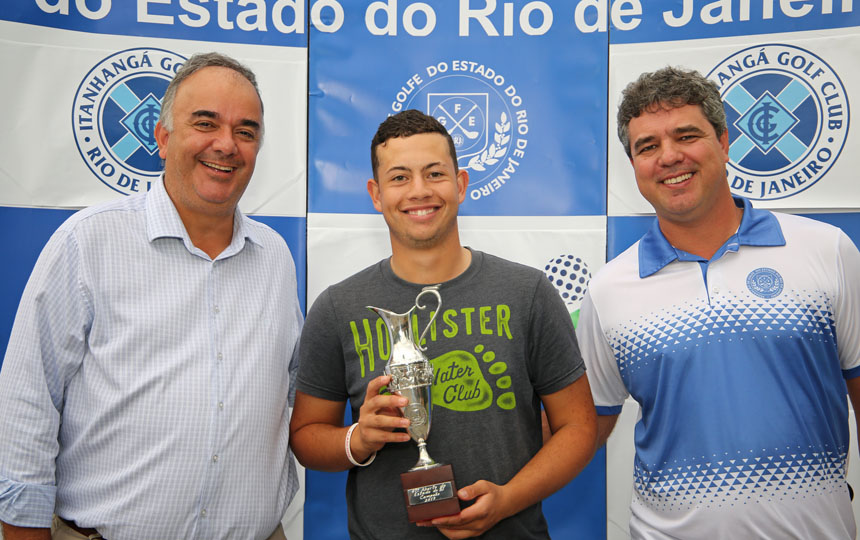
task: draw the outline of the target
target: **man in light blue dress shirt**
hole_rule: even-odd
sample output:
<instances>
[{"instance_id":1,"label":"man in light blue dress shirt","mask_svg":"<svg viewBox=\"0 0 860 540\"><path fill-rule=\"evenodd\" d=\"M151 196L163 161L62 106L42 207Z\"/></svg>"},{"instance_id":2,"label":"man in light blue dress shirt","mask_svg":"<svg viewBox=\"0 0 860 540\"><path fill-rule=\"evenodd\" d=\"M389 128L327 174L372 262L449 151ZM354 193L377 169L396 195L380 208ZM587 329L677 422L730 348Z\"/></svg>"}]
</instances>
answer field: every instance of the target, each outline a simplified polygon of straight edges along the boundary
<instances>
[{"instance_id":1,"label":"man in light blue dress shirt","mask_svg":"<svg viewBox=\"0 0 860 540\"><path fill-rule=\"evenodd\" d=\"M232 59L216 54L194 55L178 72L166 92L155 134L166 171L150 192L80 211L60 227L44 248L23 294L0 375L0 519L6 539L37 538L52 538L163 539L251 539L284 538L279 521L298 486L294 461L288 447L288 421L296 365L292 355L302 322L297 296L294 262L284 240L273 230L244 216L236 206L252 175L263 136L263 108L253 73Z\"/></svg>"}]
</instances>

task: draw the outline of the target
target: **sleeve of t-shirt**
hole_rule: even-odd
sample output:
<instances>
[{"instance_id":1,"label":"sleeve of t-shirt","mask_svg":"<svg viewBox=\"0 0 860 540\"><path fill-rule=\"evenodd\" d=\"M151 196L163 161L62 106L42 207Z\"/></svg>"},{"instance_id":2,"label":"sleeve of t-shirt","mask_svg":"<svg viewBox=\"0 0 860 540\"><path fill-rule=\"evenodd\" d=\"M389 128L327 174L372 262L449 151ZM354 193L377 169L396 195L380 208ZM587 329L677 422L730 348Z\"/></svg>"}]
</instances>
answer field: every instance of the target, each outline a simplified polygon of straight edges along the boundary
<instances>
[{"instance_id":1,"label":"sleeve of t-shirt","mask_svg":"<svg viewBox=\"0 0 860 540\"><path fill-rule=\"evenodd\" d=\"M598 311L588 290L583 300L576 332L589 375L589 382L597 412L601 415L615 415L620 413L628 392L624 384L612 349L603 330Z\"/></svg>"},{"instance_id":2,"label":"sleeve of t-shirt","mask_svg":"<svg viewBox=\"0 0 860 540\"><path fill-rule=\"evenodd\" d=\"M838 281L839 292L834 310L836 325L838 353L845 380L860 376L860 253L858 249L847 235L840 231L838 244L839 256Z\"/></svg>"},{"instance_id":3,"label":"sleeve of t-shirt","mask_svg":"<svg viewBox=\"0 0 860 540\"><path fill-rule=\"evenodd\" d=\"M345 383L345 367L341 342L337 329L336 315L332 305L330 289L326 289L316 300L308 313L303 328L299 344L299 371L297 381L298 390L312 396L333 401L347 401L349 396Z\"/></svg>"},{"instance_id":4,"label":"sleeve of t-shirt","mask_svg":"<svg viewBox=\"0 0 860 540\"><path fill-rule=\"evenodd\" d=\"M530 339L530 369L533 387L539 395L548 395L560 390L574 382L586 372L569 313L555 288L541 275L537 284L531 310Z\"/></svg>"}]
</instances>

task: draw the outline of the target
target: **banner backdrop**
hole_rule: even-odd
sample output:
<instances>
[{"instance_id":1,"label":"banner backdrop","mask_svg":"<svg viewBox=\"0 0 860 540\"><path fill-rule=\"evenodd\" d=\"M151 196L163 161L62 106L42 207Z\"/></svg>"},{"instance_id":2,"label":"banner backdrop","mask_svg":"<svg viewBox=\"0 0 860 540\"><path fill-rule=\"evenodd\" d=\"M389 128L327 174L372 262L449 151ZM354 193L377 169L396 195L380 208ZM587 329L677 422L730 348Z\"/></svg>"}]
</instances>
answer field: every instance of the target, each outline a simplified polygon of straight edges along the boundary
<instances>
[{"instance_id":1,"label":"banner backdrop","mask_svg":"<svg viewBox=\"0 0 860 540\"><path fill-rule=\"evenodd\" d=\"M449 129L457 148L459 166L470 173L470 186L461 215L513 215L528 216L601 215L605 213L605 158L597 151L605 139L607 61L607 33L579 33L569 19L573 11L571 3L511 2L455 2L344 2L341 25L334 31L311 31L309 158L309 212L373 213L364 185L369 175L369 146L378 125L386 116L411 107L435 116Z\"/></svg>"},{"instance_id":2,"label":"banner backdrop","mask_svg":"<svg viewBox=\"0 0 860 540\"><path fill-rule=\"evenodd\" d=\"M460 220L463 244L542 269L563 296L574 322L590 276L639 237L651 221L651 209L637 192L629 163L616 137L615 112L622 88L642 72L672 64L698 69L719 84L729 119L731 148L728 180L735 193L751 198L756 206L807 214L839 225L860 244L860 193L850 173L858 169L858 139L850 124L860 85L855 63L860 54L860 11L853 0L501 0L162 0L7 0L0 14L0 64L7 79L0 89L11 122L0 135L0 233L9 258L0 289L0 343L6 344L23 286L46 239L75 209L146 190L161 170L151 133L168 80L185 59L195 52L218 50L240 59L256 71L265 105L266 133L256 172L240 207L284 235L297 262L301 303L312 302L325 287L390 254L387 229L366 195L371 137L385 116L413 107L435 116L448 127L471 182ZM575 481L543 503L553 538L626 538L636 405L626 407L608 446ZM307 482L285 517L288 538L346 538L344 475L308 472ZM851 481L860 485L860 472L850 470Z\"/></svg>"}]
</instances>

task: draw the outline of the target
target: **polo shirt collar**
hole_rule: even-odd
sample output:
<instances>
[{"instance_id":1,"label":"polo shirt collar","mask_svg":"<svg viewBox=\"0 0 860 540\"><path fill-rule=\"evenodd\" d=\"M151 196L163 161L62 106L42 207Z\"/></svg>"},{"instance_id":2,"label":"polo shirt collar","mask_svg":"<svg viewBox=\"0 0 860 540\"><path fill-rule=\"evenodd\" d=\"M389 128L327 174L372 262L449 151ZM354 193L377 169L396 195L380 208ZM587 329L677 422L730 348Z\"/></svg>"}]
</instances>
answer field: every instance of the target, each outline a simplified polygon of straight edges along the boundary
<instances>
[{"instance_id":1,"label":"polo shirt collar","mask_svg":"<svg viewBox=\"0 0 860 540\"><path fill-rule=\"evenodd\" d=\"M177 238L182 240L189 251L196 253L201 250L193 246L185 227L177 211L164 186L162 174L152 186L146 197L146 227L148 240L152 242L159 238ZM237 206L234 213L233 228L233 236L230 245L216 258L223 258L235 254L242 250L246 239L257 245L263 246L255 228L249 226L243 214Z\"/></svg>"},{"instance_id":2,"label":"polo shirt collar","mask_svg":"<svg viewBox=\"0 0 860 540\"><path fill-rule=\"evenodd\" d=\"M717 252L713 258L717 258L727 251L737 251L740 245L759 246L781 246L786 244L778 220L770 211L753 208L749 200L742 197L733 197L736 205L744 209L741 223L738 230ZM658 220L655 218L650 228L640 240L638 248L639 270L639 278L644 278L655 273L673 261L679 259L678 250L669 243L660 229Z\"/></svg>"}]
</instances>

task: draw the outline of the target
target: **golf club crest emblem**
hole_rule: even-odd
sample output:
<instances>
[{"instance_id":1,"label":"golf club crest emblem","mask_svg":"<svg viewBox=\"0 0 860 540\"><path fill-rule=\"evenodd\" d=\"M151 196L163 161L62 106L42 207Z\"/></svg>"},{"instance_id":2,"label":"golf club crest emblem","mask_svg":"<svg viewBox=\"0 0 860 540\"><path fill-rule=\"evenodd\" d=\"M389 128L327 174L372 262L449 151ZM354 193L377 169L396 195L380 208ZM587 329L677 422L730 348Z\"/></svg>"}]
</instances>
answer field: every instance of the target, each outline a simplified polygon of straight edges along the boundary
<instances>
[{"instance_id":1,"label":"golf club crest emblem","mask_svg":"<svg viewBox=\"0 0 860 540\"><path fill-rule=\"evenodd\" d=\"M186 59L170 51L153 48L135 48L117 52L99 62L83 78L75 94L72 109L72 127L76 145L84 162L94 175L108 187L125 195L147 191L162 170L162 162L159 156L154 131L160 112L162 98L170 81Z\"/></svg>"},{"instance_id":2,"label":"golf club crest emblem","mask_svg":"<svg viewBox=\"0 0 860 540\"><path fill-rule=\"evenodd\" d=\"M749 273L746 281L748 289L754 294L762 298L768 299L776 297L783 291L784 285L784 281L782 277L776 270L767 267L763 267L754 270Z\"/></svg>"},{"instance_id":3,"label":"golf club crest emblem","mask_svg":"<svg viewBox=\"0 0 860 540\"><path fill-rule=\"evenodd\" d=\"M438 62L425 67L406 81L396 93L391 109L393 114L405 109L418 109L435 118L447 129L452 138L457 154L458 167L469 171L470 179L468 197L474 201L491 196L512 180L526 155L529 128L527 110L516 87L494 68L474 61L454 60Z\"/></svg>"},{"instance_id":4,"label":"golf club crest emblem","mask_svg":"<svg viewBox=\"0 0 860 540\"><path fill-rule=\"evenodd\" d=\"M726 113L729 141L728 180L733 193L752 199L771 200L786 198L810 188L822 179L838 159L846 141L850 117L848 95L838 75L822 58L803 48L785 44L768 44L755 46L737 52L725 59L707 75L718 84Z\"/></svg>"}]
</instances>

